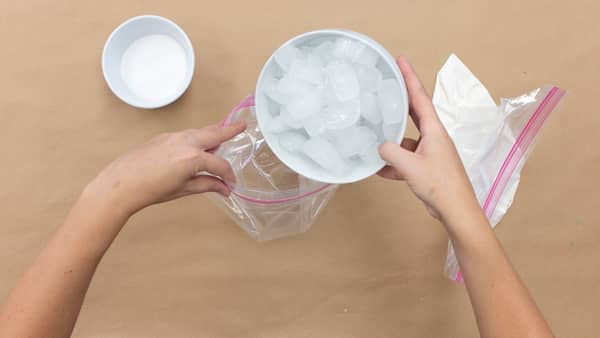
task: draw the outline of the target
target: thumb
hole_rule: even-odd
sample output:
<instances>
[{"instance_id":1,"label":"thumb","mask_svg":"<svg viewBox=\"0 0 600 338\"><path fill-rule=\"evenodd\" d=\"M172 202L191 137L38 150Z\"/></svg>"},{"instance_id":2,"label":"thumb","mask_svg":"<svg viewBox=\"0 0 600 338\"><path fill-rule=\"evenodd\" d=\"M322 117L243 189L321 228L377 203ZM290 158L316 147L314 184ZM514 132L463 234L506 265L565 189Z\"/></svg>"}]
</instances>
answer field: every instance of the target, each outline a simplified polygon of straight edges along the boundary
<instances>
[{"instance_id":1,"label":"thumb","mask_svg":"<svg viewBox=\"0 0 600 338\"><path fill-rule=\"evenodd\" d=\"M411 176L417 166L417 155L414 153L401 147L401 146L390 141L387 141L379 147L379 153L382 159L395 169L398 177L406 178Z\"/></svg>"}]
</instances>

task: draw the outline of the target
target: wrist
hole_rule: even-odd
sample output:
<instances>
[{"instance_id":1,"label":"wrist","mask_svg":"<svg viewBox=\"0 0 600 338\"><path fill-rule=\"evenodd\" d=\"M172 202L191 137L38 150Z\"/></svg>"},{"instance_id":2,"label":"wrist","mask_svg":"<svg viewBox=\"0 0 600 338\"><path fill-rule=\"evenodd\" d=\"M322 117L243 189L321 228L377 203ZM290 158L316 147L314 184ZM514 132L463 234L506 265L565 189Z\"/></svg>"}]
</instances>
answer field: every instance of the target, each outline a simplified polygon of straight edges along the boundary
<instances>
[{"instance_id":1,"label":"wrist","mask_svg":"<svg viewBox=\"0 0 600 338\"><path fill-rule=\"evenodd\" d=\"M86 185L79 198L78 203L84 204L103 215L127 219L139 210L133 205L136 203L129 198L134 195L126 191L124 184L114 183L115 180L103 178L99 176Z\"/></svg>"},{"instance_id":2,"label":"wrist","mask_svg":"<svg viewBox=\"0 0 600 338\"><path fill-rule=\"evenodd\" d=\"M82 193L71 209L64 223L60 228L55 237L54 241L58 241L63 250L70 250L77 253L80 257L85 257L91 261L99 261L130 216L130 215L109 201L95 194L86 188Z\"/></svg>"},{"instance_id":3,"label":"wrist","mask_svg":"<svg viewBox=\"0 0 600 338\"><path fill-rule=\"evenodd\" d=\"M489 228L489 223L482 210L473 192L469 190L457 195L443 203L442 204L439 212L441 221L444 225L450 237L458 239L466 234L472 233L475 229L483 227Z\"/></svg>"},{"instance_id":4,"label":"wrist","mask_svg":"<svg viewBox=\"0 0 600 338\"><path fill-rule=\"evenodd\" d=\"M87 213L100 220L111 222L125 221L136 212L124 201L120 200L118 192L109 192L97 189L96 189L93 182L86 186L80 195L73 208L76 209L86 210Z\"/></svg>"}]
</instances>

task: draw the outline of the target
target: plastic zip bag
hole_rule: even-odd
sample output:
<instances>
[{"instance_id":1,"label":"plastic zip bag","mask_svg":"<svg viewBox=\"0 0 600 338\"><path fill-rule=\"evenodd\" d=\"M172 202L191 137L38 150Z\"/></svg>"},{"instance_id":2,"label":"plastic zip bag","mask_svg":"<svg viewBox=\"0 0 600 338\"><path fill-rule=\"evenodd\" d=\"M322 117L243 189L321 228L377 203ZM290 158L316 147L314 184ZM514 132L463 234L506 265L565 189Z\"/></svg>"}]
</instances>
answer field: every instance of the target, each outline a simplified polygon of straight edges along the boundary
<instances>
[{"instance_id":1,"label":"plastic zip bag","mask_svg":"<svg viewBox=\"0 0 600 338\"><path fill-rule=\"evenodd\" d=\"M520 177L520 171L533 148L535 139L544 123L549 116L554 110L565 94L565 90L552 86L545 86L518 97L510 99L502 99L499 107L492 114L499 119L498 123L487 123L480 121L471 121L461 125L461 129L478 131L478 125L497 126L490 130L486 130L487 135L478 146L473 145L472 149L459 149L462 154L469 153L469 163L463 162L479 202L492 227L498 224L512 203ZM462 281L462 277L451 242L449 245L445 271L448 277L458 282ZM455 136L450 133L456 144L459 131L455 129Z\"/></svg>"},{"instance_id":2,"label":"plastic zip bag","mask_svg":"<svg viewBox=\"0 0 600 338\"><path fill-rule=\"evenodd\" d=\"M221 145L213 152L229 161L236 176L236 184L227 183L232 192L228 199L216 194L209 194L210 198L230 215L233 220L252 237L259 241L269 240L301 233L309 229L335 192L337 186L314 181L297 174L286 166L272 153L264 139L257 123L254 108L254 96L249 96L238 104L224 120L222 125L227 125L244 119L247 123L247 130Z\"/></svg>"}]
</instances>

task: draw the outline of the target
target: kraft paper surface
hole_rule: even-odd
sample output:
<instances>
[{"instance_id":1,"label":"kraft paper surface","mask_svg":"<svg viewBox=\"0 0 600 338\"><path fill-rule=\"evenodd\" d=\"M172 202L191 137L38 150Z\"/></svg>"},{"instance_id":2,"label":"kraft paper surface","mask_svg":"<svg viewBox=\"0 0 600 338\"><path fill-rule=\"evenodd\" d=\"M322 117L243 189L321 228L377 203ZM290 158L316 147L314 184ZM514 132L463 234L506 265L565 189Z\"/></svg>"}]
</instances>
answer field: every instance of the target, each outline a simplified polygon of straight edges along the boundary
<instances>
[{"instance_id":1,"label":"kraft paper surface","mask_svg":"<svg viewBox=\"0 0 600 338\"><path fill-rule=\"evenodd\" d=\"M219 121L239 100L252 91L264 62L280 44L299 33L320 28L347 28L367 34L384 45L391 53L408 55L427 89L432 91L435 74L451 52L456 53L488 88L495 99L515 96L549 83L568 89L566 101L548 121L524 170L514 204L496 231L511 259L558 337L596 337L600 295L599 141L600 123L598 64L600 57L600 2L580 0L568 3L545 1L332 1L72 1L1 1L0 7L0 153L2 164L0 171L0 298L4 298L59 225L85 184L117 155L160 132L199 127ZM311 230L302 235L260 244L251 239L203 195L148 208L131 218L97 270L75 330L76 337L478 337L477 328L464 286L449 281L442 275L448 236L402 182L389 182L375 177L341 188ZM100 61L103 44L111 31L128 17L154 13L174 20L188 33L196 52L196 68L191 87L179 101L162 109L151 111L132 108L113 96L103 80Z\"/></svg>"}]
</instances>

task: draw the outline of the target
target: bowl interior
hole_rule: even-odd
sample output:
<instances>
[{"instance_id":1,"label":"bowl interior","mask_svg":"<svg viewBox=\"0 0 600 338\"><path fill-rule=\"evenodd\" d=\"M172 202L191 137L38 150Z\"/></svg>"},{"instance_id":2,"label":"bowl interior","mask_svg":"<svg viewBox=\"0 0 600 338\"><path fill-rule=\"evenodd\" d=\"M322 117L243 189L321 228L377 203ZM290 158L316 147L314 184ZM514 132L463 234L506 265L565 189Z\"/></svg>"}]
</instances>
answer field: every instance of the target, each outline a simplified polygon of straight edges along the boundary
<instances>
[{"instance_id":1,"label":"bowl interior","mask_svg":"<svg viewBox=\"0 0 600 338\"><path fill-rule=\"evenodd\" d=\"M165 18L154 16L143 16L133 18L125 22L115 29L107 41L104 48L102 63L104 75L107 82L112 91L121 99L127 103L140 108L155 108L163 106L174 101L184 92L192 78L194 67L194 52L190 41L186 34L176 24ZM157 100L151 100L137 96L129 89L123 80L120 69L122 56L129 46L135 41L145 36L154 34L161 34L166 35L172 38L182 47L185 52L187 61L187 67L186 80L174 96Z\"/></svg>"},{"instance_id":2,"label":"bowl interior","mask_svg":"<svg viewBox=\"0 0 600 338\"><path fill-rule=\"evenodd\" d=\"M398 144L403 137L406 126L406 119L408 112L408 99L404 80L392 56L378 43L366 36L355 32L344 30L323 30L306 33L298 36L283 44L280 49L290 44L299 47L317 45L326 40L334 40L338 38L348 38L365 44L376 51L381 58L376 67L381 71L385 78L394 78L398 80L401 88L400 96L403 103L402 107L403 121L395 140ZM291 154L281 148L276 136L271 133L263 133L266 141L276 156L290 168L305 177L322 182L338 184L355 182L373 175L383 167L384 163L366 163L359 161L351 162L352 168L343 176L334 176L306 157ZM262 80L274 72L276 67L274 59L272 55L267 61L260 74L256 88L256 113L259 126L264 126L272 116L269 100L266 96Z\"/></svg>"}]
</instances>

